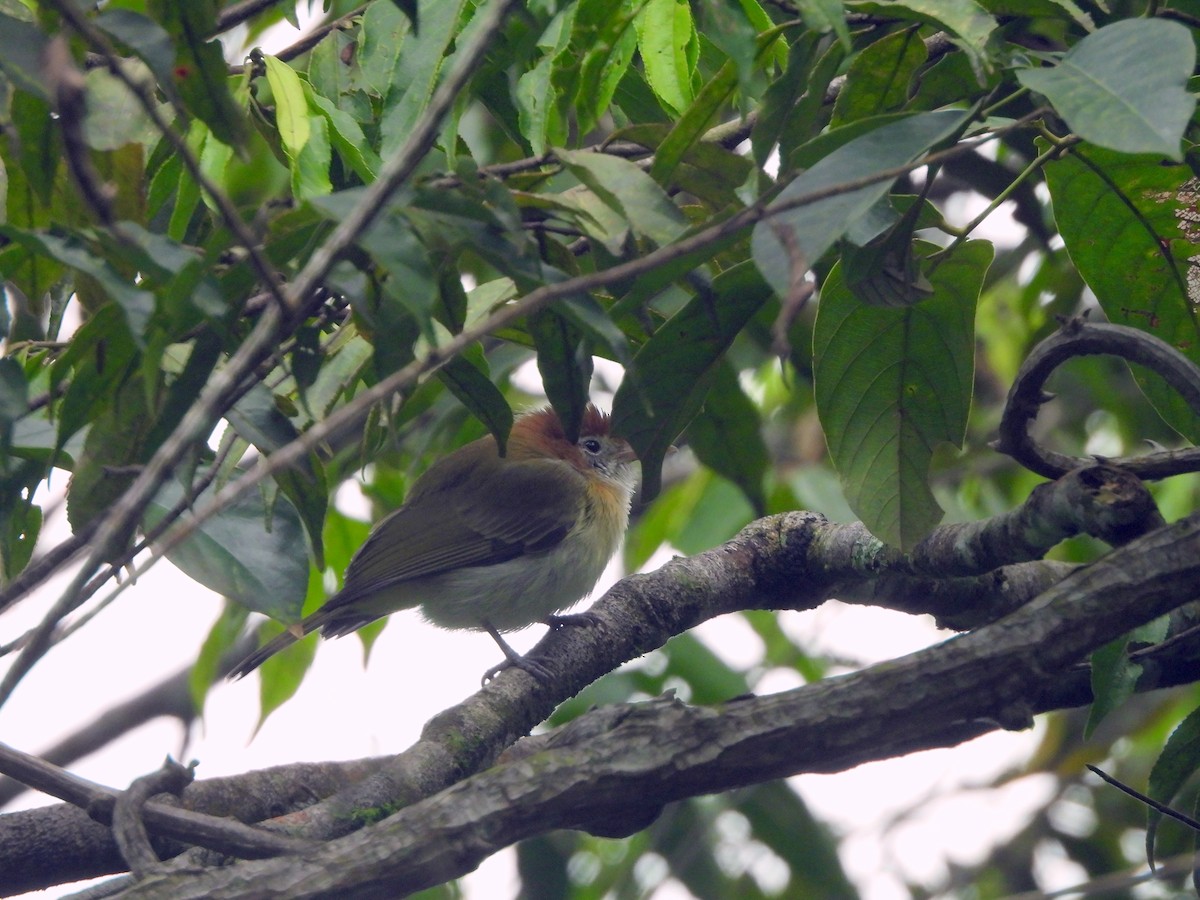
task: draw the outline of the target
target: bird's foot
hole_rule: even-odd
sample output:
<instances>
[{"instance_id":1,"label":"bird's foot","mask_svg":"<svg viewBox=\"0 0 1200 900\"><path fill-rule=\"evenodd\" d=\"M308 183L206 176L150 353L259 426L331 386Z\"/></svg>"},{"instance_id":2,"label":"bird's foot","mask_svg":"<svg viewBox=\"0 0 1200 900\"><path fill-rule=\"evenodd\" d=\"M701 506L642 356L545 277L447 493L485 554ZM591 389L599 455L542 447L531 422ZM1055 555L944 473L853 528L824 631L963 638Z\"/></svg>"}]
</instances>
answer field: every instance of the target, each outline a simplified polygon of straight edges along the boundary
<instances>
[{"instance_id":1,"label":"bird's foot","mask_svg":"<svg viewBox=\"0 0 1200 900\"><path fill-rule=\"evenodd\" d=\"M483 622L483 627L498 645L506 657L505 661L486 670L481 678L481 684L485 684L496 677L500 672L513 667L519 668L531 675L536 680L543 683L549 683L552 679L552 673L540 662L535 658L521 655L511 648L494 627L489 622Z\"/></svg>"},{"instance_id":2,"label":"bird's foot","mask_svg":"<svg viewBox=\"0 0 1200 900\"><path fill-rule=\"evenodd\" d=\"M542 664L533 658L516 655L486 670L481 679L481 684L486 684L504 670L511 668L519 668L531 675L534 679L542 683L549 683L552 679L552 673Z\"/></svg>"}]
</instances>

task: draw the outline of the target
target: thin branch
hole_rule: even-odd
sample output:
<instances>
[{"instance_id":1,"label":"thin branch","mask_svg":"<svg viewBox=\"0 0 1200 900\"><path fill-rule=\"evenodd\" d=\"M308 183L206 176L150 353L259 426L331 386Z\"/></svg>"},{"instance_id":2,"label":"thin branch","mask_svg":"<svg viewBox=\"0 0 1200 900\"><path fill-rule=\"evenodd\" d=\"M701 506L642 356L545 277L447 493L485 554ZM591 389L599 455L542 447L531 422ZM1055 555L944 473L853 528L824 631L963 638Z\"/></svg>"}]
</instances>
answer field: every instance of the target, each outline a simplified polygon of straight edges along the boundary
<instances>
[{"instance_id":1,"label":"thin branch","mask_svg":"<svg viewBox=\"0 0 1200 900\"><path fill-rule=\"evenodd\" d=\"M292 44L271 55L283 61L289 61L310 50L334 32L343 29L354 19L362 15L366 8L365 4L337 18L324 23L316 27ZM245 65L234 65L229 68L231 73L238 74L244 71Z\"/></svg>"},{"instance_id":2,"label":"thin branch","mask_svg":"<svg viewBox=\"0 0 1200 900\"><path fill-rule=\"evenodd\" d=\"M1028 433L1029 425L1036 417L1041 406L1053 398L1042 389L1051 373L1070 358L1087 355L1113 355L1144 366L1162 376L1196 414L1200 417L1200 369L1174 347L1153 335L1135 328L1107 323L1090 323L1081 318L1068 320L1059 331L1037 345L1023 363L1007 397L997 439L993 446L997 451L1008 455L1030 470L1045 477L1055 478L1092 460L1073 457L1041 447ZM1200 470L1200 449L1155 452L1139 456L1105 460L1145 479L1154 479Z\"/></svg>"},{"instance_id":3,"label":"thin branch","mask_svg":"<svg viewBox=\"0 0 1200 900\"><path fill-rule=\"evenodd\" d=\"M187 810L153 801L144 805L145 820L157 833L226 853L246 853L256 856L301 852L311 849L311 841L265 831L230 820ZM36 789L77 806L102 821L111 822L112 811L120 792L112 788L91 782L0 742L0 771Z\"/></svg>"},{"instance_id":4,"label":"thin branch","mask_svg":"<svg viewBox=\"0 0 1200 900\"><path fill-rule=\"evenodd\" d=\"M1040 171L1045 164L1061 155L1069 144L1064 145L1053 145L1035 158L1003 188L979 214L962 228L948 246L936 253L932 260L930 271L936 268L942 261L951 257L956 249L969 238L972 233L1035 174Z\"/></svg>"},{"instance_id":5,"label":"thin branch","mask_svg":"<svg viewBox=\"0 0 1200 900\"><path fill-rule=\"evenodd\" d=\"M241 2L232 4L219 11L216 17L216 26L213 32L214 36L237 26L247 21L255 15L281 2L281 0L241 0Z\"/></svg>"},{"instance_id":6,"label":"thin branch","mask_svg":"<svg viewBox=\"0 0 1200 900\"><path fill-rule=\"evenodd\" d=\"M1200 834L1200 821L1193 818L1165 804L1159 802L1127 785L1093 765L1086 763L1086 768L1108 783L1152 809L1185 825Z\"/></svg>"},{"instance_id":7,"label":"thin branch","mask_svg":"<svg viewBox=\"0 0 1200 900\"><path fill-rule=\"evenodd\" d=\"M135 779L127 790L117 796L112 812L114 839L133 876L140 878L159 868L162 864L152 846L143 816L144 808L153 795L168 793L178 797L194 779L194 763L187 767L169 758L158 771Z\"/></svg>"},{"instance_id":8,"label":"thin branch","mask_svg":"<svg viewBox=\"0 0 1200 900\"><path fill-rule=\"evenodd\" d=\"M161 717L177 718L186 729L197 714L191 690L192 665L188 665L132 698L104 709L92 720L50 747L38 753L37 757L57 767L64 767L106 746L145 723ZM252 651L258 643L252 634L240 639L226 652L217 668L216 678L224 678L236 662ZM16 780L0 777L0 808L28 789L26 785Z\"/></svg>"}]
</instances>

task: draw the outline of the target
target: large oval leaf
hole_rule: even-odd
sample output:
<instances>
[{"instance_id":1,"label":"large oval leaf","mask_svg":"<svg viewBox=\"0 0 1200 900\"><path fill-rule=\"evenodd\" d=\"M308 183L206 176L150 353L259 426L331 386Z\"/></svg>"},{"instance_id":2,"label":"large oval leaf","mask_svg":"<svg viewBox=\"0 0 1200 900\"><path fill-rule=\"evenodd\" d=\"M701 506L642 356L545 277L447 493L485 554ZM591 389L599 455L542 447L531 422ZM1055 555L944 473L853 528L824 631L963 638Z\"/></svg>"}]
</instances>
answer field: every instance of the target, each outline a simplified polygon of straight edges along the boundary
<instances>
[{"instance_id":1,"label":"large oval leaf","mask_svg":"<svg viewBox=\"0 0 1200 900\"><path fill-rule=\"evenodd\" d=\"M1196 257L1200 231L1193 222L1196 182L1188 165L1164 166L1158 157L1133 156L1086 145L1046 166L1046 175L1058 227L1072 261L1098 298L1108 320L1142 329L1160 337L1200 364L1200 323L1197 318L1192 258ZM1155 408L1171 426L1192 440L1200 440L1200 424L1184 400L1156 376L1136 368L1133 373Z\"/></svg>"},{"instance_id":2,"label":"large oval leaf","mask_svg":"<svg viewBox=\"0 0 1200 900\"><path fill-rule=\"evenodd\" d=\"M1188 27L1161 19L1140 19L1115 22L1089 35L1069 50L1055 68L1025 70L1017 73L1022 84L1045 95L1074 132L1094 144L1129 153L1156 153L1180 160L1180 143L1196 104L1196 98L1185 89L1195 63L1195 47Z\"/></svg>"},{"instance_id":3,"label":"large oval leaf","mask_svg":"<svg viewBox=\"0 0 1200 900\"><path fill-rule=\"evenodd\" d=\"M259 492L247 492L232 504L205 522L189 537L167 553L167 558L185 574L209 588L249 608L285 622L293 622L299 619L308 581L309 566L303 529L297 511L285 497L277 495L269 511ZM175 481L168 481L145 512L145 523L148 528L156 527L184 496L183 488Z\"/></svg>"},{"instance_id":4,"label":"large oval leaf","mask_svg":"<svg viewBox=\"0 0 1200 900\"><path fill-rule=\"evenodd\" d=\"M924 301L900 309L863 304L846 285L839 262L822 285L814 335L814 380L817 406L831 456L852 509L875 535L892 545L908 550L941 520L942 512L926 483L933 450L940 442L962 443L973 388L974 316L977 298L994 249L985 241L968 241L928 275L934 293ZM929 256L931 244L917 244L917 255Z\"/></svg>"},{"instance_id":5,"label":"large oval leaf","mask_svg":"<svg viewBox=\"0 0 1200 900\"><path fill-rule=\"evenodd\" d=\"M882 180L876 183L800 206L760 222L753 229L752 247L754 262L780 297L787 294L794 262L808 269L855 223L863 217L889 190L890 181ZM938 111L921 114L890 122L839 147L789 184L771 206L777 207L795 202L812 193L856 181L868 175L908 163L959 128L966 119L966 113L959 111Z\"/></svg>"},{"instance_id":6,"label":"large oval leaf","mask_svg":"<svg viewBox=\"0 0 1200 900\"><path fill-rule=\"evenodd\" d=\"M613 400L613 431L629 440L642 464L643 497L650 500L659 492L662 460L674 439L692 419L704 401L725 352L738 332L769 297L769 288L748 261L726 271L713 280L710 292L697 296L656 331L635 356L633 364Z\"/></svg>"}]
</instances>

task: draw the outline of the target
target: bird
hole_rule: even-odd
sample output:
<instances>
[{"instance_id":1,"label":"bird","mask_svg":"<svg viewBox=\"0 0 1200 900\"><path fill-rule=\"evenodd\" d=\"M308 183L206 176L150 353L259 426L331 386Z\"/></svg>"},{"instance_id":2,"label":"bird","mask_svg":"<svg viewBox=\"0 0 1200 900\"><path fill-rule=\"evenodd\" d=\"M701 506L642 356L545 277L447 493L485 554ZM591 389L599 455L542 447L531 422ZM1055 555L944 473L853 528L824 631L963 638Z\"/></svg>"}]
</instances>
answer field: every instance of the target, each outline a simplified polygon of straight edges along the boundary
<instances>
[{"instance_id":1,"label":"bird","mask_svg":"<svg viewBox=\"0 0 1200 900\"><path fill-rule=\"evenodd\" d=\"M485 682L505 668L515 665L544 681L548 673L538 661L518 655L500 635L542 621L553 626L587 618L556 615L590 593L624 536L639 472L636 454L626 440L611 433L610 415L588 403L577 440L570 440L558 415L549 407L522 414L513 423L503 456L492 434L467 444L436 462L415 481L403 504L375 527L346 568L342 587L321 608L251 653L232 668L229 678L239 679L303 636L318 630L326 638L343 636L393 612L418 606L426 621L443 628L480 630L489 633L504 653L505 661L484 673Z\"/></svg>"}]
</instances>

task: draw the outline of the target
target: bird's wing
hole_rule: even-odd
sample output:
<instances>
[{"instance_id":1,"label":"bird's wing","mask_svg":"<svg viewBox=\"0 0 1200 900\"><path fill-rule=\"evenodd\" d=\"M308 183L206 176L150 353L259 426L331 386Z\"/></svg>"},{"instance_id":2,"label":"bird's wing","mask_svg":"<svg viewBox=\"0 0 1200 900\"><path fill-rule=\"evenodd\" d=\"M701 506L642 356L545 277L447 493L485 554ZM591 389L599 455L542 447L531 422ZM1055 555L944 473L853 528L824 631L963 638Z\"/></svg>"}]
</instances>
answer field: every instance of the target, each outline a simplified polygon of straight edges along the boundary
<instances>
[{"instance_id":1,"label":"bird's wing","mask_svg":"<svg viewBox=\"0 0 1200 900\"><path fill-rule=\"evenodd\" d=\"M389 585L458 568L496 564L527 553L552 548L565 537L577 519L583 492L582 476L562 460L531 460L482 467L470 476L443 479L444 487L416 492L403 507L382 521L354 557L346 572L344 593L351 599Z\"/></svg>"}]
</instances>

